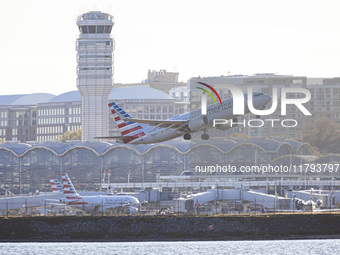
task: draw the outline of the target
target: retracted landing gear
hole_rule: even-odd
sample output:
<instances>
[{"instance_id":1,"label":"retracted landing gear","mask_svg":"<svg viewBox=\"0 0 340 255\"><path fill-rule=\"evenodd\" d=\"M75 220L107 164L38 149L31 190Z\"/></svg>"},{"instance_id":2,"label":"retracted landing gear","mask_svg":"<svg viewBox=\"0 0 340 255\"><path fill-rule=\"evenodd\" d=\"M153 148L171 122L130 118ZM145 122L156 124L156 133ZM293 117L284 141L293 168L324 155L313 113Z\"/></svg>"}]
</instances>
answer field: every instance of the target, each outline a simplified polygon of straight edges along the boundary
<instances>
[{"instance_id":1,"label":"retracted landing gear","mask_svg":"<svg viewBox=\"0 0 340 255\"><path fill-rule=\"evenodd\" d=\"M185 133L183 137L184 139L185 140L190 140L191 138L191 134L187 133L186 134Z\"/></svg>"},{"instance_id":2,"label":"retracted landing gear","mask_svg":"<svg viewBox=\"0 0 340 255\"><path fill-rule=\"evenodd\" d=\"M201 139L204 140L208 140L209 139L209 135L204 131L204 134L201 135Z\"/></svg>"}]
</instances>

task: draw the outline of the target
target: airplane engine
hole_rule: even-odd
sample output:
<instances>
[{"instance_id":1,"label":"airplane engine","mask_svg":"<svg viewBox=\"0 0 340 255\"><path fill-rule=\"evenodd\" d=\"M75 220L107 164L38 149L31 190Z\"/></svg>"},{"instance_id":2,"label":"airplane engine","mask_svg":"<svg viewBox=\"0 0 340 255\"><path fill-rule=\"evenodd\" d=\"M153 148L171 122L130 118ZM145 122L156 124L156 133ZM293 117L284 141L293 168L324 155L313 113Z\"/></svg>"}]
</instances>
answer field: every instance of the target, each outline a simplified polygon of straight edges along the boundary
<instances>
[{"instance_id":1,"label":"airplane engine","mask_svg":"<svg viewBox=\"0 0 340 255\"><path fill-rule=\"evenodd\" d=\"M305 202L302 200L296 200L296 208L299 209L301 209L304 205L305 207Z\"/></svg>"},{"instance_id":2,"label":"airplane engine","mask_svg":"<svg viewBox=\"0 0 340 255\"><path fill-rule=\"evenodd\" d=\"M138 208L134 207L130 207L126 208L126 213L129 215L137 215L138 211Z\"/></svg>"},{"instance_id":3,"label":"airplane engine","mask_svg":"<svg viewBox=\"0 0 340 255\"><path fill-rule=\"evenodd\" d=\"M233 127L231 125L231 120L228 120L228 123L224 124L222 124L216 125L215 129L216 128L222 131L225 131ZM238 119L237 118L233 118L232 121L234 122L238 122Z\"/></svg>"},{"instance_id":4,"label":"airplane engine","mask_svg":"<svg viewBox=\"0 0 340 255\"><path fill-rule=\"evenodd\" d=\"M319 207L321 207L323 203L323 201L319 199L319 200L316 201L316 205Z\"/></svg>"},{"instance_id":5,"label":"airplane engine","mask_svg":"<svg viewBox=\"0 0 340 255\"><path fill-rule=\"evenodd\" d=\"M189 121L189 125L188 125L190 130L193 131L198 131L209 125L208 119L209 118L205 115L200 117Z\"/></svg>"}]
</instances>

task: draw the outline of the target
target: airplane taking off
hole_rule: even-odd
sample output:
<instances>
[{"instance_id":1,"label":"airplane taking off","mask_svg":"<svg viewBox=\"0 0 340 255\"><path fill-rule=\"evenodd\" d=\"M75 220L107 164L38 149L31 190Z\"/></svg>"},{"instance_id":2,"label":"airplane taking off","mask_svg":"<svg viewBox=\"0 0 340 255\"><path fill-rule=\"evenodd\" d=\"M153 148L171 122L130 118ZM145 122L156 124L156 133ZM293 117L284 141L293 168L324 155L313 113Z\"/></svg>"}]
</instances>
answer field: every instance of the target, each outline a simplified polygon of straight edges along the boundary
<instances>
[{"instance_id":1,"label":"airplane taking off","mask_svg":"<svg viewBox=\"0 0 340 255\"><path fill-rule=\"evenodd\" d=\"M124 212L130 215L136 215L138 212L139 203L138 199L132 196L107 196L103 195L93 196L80 196L74 187L70 179L67 174L62 174L62 179L65 198L60 200L60 201L71 207L82 210L86 212L99 212L110 211L114 213L119 211Z\"/></svg>"},{"instance_id":2,"label":"airplane taking off","mask_svg":"<svg viewBox=\"0 0 340 255\"><path fill-rule=\"evenodd\" d=\"M150 120L133 118L114 102L109 103L110 110L113 116L117 126L122 136L94 137L97 139L116 139L118 143L133 144L150 144L157 143L173 139L182 136L186 140L190 140L193 132L203 131L201 138L203 140L208 140L209 136L206 131L214 126L214 119L230 120L235 119L241 115L233 115L233 97L220 102L222 104L216 107L213 103L207 107L207 115L202 115L201 109L175 116L167 120ZM257 109L263 109L267 103L271 100L271 96L259 92L255 92L252 94L253 98L253 106ZM227 124L222 124L216 125L216 128L224 131L232 127L229 120ZM247 103L245 103L245 114L250 113ZM247 102L247 94L245 94L245 102Z\"/></svg>"}]
</instances>

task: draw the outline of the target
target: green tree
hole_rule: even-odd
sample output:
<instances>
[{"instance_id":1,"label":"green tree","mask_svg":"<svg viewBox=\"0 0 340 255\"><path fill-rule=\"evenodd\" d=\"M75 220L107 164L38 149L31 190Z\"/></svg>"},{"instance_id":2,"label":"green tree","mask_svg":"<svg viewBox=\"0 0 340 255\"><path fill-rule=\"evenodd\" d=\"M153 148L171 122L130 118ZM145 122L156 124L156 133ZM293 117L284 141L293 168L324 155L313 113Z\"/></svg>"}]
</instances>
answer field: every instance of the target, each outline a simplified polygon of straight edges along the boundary
<instances>
[{"instance_id":1,"label":"green tree","mask_svg":"<svg viewBox=\"0 0 340 255\"><path fill-rule=\"evenodd\" d=\"M59 135L57 138L57 140L60 140L62 142L66 142L68 140L80 140L82 139L81 134L81 129L77 129L77 130L73 132L70 130L66 132L62 135Z\"/></svg>"},{"instance_id":2,"label":"green tree","mask_svg":"<svg viewBox=\"0 0 340 255\"><path fill-rule=\"evenodd\" d=\"M340 153L340 128L339 124L333 122L326 118L322 118L312 122L308 122L302 129L301 136L301 141L309 143L312 146L318 149L320 153Z\"/></svg>"}]
</instances>

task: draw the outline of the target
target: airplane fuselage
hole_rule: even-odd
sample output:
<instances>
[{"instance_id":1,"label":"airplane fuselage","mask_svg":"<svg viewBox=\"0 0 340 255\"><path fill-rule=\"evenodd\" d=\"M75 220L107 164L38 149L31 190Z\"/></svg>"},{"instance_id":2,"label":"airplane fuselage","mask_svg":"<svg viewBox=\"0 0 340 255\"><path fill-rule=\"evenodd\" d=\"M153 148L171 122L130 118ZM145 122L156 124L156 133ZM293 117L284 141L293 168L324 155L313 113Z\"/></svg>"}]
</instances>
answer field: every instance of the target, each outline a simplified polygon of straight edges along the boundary
<instances>
[{"instance_id":1,"label":"airplane fuselage","mask_svg":"<svg viewBox=\"0 0 340 255\"><path fill-rule=\"evenodd\" d=\"M193 133L199 131L206 130L212 128L214 119L224 119L229 120L237 117L241 115L233 115L233 98L222 101L222 105L220 104L216 105L212 104L207 107L207 117L208 123L200 128L193 131L189 129L185 130L180 130L173 128L153 127L149 127L143 129L145 134L139 137L128 143L133 144L151 144L166 141L182 136L187 133ZM201 108L191 112L180 115L175 116L168 120L179 120L194 121L203 117ZM253 93L253 104L255 108L259 108L263 107L270 101L270 97L259 92L256 97ZM246 100L245 101L244 113L246 114L250 113ZM118 141L116 142L124 143L124 141ZM247 93L244 98L247 100Z\"/></svg>"},{"instance_id":2,"label":"airplane fuselage","mask_svg":"<svg viewBox=\"0 0 340 255\"><path fill-rule=\"evenodd\" d=\"M112 209L120 207L124 208L125 207L132 206L130 207L137 206L138 208L139 201L135 197L129 196L84 196L80 197L77 199L72 199L72 196L70 196L71 199L67 199L67 200L66 204L77 209L83 210L83 211L87 212L100 211L104 211L108 209Z\"/></svg>"}]
</instances>

